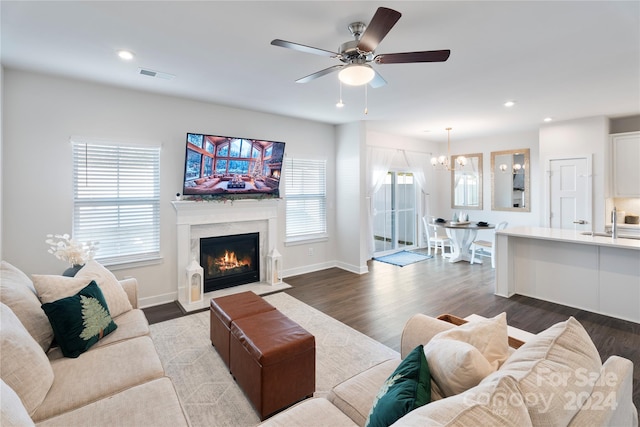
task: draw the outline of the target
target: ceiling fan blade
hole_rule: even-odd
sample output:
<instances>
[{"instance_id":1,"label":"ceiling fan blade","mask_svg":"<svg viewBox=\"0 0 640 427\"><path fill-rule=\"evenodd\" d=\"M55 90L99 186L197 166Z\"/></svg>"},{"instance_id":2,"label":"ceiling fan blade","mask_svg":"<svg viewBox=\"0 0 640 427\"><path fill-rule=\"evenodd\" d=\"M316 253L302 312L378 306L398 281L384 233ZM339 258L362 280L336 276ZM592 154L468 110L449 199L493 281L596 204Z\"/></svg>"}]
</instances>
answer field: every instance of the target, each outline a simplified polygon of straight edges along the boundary
<instances>
[{"instance_id":1,"label":"ceiling fan blade","mask_svg":"<svg viewBox=\"0 0 640 427\"><path fill-rule=\"evenodd\" d=\"M318 78L331 73L340 69L344 67L346 65L334 65L334 66L321 70L304 77L297 80L296 79L296 83L306 83L310 81L314 80Z\"/></svg>"},{"instance_id":2,"label":"ceiling fan blade","mask_svg":"<svg viewBox=\"0 0 640 427\"><path fill-rule=\"evenodd\" d=\"M375 75L374 77L369 84L372 88L378 88L383 86L387 84L387 82L378 72L374 70L375 71Z\"/></svg>"},{"instance_id":3,"label":"ceiling fan blade","mask_svg":"<svg viewBox=\"0 0 640 427\"><path fill-rule=\"evenodd\" d=\"M405 63L428 62L444 62L450 57L450 50L437 50L435 51L430 51L408 52L400 53L382 54L378 55L373 59L377 63L384 64Z\"/></svg>"},{"instance_id":4,"label":"ceiling fan blade","mask_svg":"<svg viewBox=\"0 0 640 427\"><path fill-rule=\"evenodd\" d=\"M382 40L401 17L401 13L389 8L379 7L373 17L359 41L357 47L361 52L373 52Z\"/></svg>"},{"instance_id":5,"label":"ceiling fan blade","mask_svg":"<svg viewBox=\"0 0 640 427\"><path fill-rule=\"evenodd\" d=\"M325 50L300 44L279 39L275 39L271 41L271 45L278 46L295 50L307 53L324 56L335 58L340 56L338 53Z\"/></svg>"}]
</instances>

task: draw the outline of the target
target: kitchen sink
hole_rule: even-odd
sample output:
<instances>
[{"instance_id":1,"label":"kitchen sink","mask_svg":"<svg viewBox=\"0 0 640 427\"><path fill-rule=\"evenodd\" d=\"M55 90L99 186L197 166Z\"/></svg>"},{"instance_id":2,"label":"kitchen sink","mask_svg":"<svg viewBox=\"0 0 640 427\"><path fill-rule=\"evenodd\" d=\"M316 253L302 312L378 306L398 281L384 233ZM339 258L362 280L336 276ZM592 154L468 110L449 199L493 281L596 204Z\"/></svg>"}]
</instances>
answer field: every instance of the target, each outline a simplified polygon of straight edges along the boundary
<instances>
[{"instance_id":1,"label":"kitchen sink","mask_svg":"<svg viewBox=\"0 0 640 427\"><path fill-rule=\"evenodd\" d=\"M593 232L583 232L580 234L589 236L606 237L612 237L611 233L599 232L591 233ZM640 240L640 236L626 235L622 235L618 234L618 239L622 238L623 239L629 239Z\"/></svg>"}]
</instances>

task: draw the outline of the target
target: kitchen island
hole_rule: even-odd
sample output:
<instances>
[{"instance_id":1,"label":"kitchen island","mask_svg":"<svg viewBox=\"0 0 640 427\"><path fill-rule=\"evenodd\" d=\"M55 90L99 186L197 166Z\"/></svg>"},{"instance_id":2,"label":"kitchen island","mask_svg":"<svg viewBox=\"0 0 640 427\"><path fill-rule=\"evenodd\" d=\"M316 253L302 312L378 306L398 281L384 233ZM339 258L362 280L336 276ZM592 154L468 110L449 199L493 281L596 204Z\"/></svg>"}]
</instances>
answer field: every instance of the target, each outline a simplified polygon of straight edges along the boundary
<instances>
[{"instance_id":1,"label":"kitchen island","mask_svg":"<svg viewBox=\"0 0 640 427\"><path fill-rule=\"evenodd\" d=\"M640 323L640 240L599 236L584 235L577 231L534 227L516 227L496 232L496 273L495 294L506 297L518 294Z\"/></svg>"}]
</instances>

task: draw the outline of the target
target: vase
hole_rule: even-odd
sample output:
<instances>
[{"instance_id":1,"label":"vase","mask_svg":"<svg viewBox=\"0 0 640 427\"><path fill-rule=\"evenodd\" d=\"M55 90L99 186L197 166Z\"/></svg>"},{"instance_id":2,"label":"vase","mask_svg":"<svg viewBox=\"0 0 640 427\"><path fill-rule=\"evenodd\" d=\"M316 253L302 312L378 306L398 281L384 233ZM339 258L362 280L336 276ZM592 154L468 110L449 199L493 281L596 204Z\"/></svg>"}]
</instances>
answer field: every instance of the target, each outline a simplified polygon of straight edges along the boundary
<instances>
[{"instance_id":1,"label":"vase","mask_svg":"<svg viewBox=\"0 0 640 427\"><path fill-rule=\"evenodd\" d=\"M62 274L62 276L70 277L74 277L80 269L84 267L84 265L78 265L76 264L66 269Z\"/></svg>"}]
</instances>

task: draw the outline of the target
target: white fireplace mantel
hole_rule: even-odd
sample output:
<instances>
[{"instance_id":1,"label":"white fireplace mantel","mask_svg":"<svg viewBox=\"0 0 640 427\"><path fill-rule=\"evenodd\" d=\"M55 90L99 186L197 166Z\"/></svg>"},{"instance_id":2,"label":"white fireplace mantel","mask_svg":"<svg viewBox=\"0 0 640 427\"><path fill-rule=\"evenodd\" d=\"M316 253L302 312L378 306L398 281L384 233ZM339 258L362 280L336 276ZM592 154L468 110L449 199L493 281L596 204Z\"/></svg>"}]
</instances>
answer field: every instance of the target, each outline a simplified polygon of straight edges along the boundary
<instances>
[{"instance_id":1,"label":"white fireplace mantel","mask_svg":"<svg viewBox=\"0 0 640 427\"><path fill-rule=\"evenodd\" d=\"M272 200L241 200L230 202L200 201L173 201L172 204L176 211L177 239L177 273L178 301L185 311L191 311L207 307L212 295L205 294L202 302L189 304L187 276L186 270L189 263L194 259L199 260L199 247L198 243L199 238L256 232L260 232L260 251L259 258L261 265L259 286L270 286L265 284L266 257L276 246L277 239L278 199Z\"/></svg>"}]
</instances>

